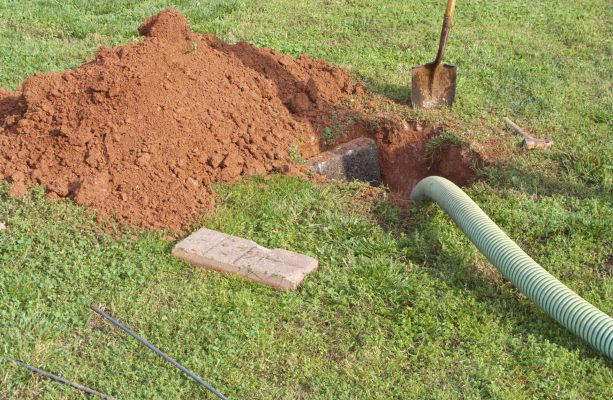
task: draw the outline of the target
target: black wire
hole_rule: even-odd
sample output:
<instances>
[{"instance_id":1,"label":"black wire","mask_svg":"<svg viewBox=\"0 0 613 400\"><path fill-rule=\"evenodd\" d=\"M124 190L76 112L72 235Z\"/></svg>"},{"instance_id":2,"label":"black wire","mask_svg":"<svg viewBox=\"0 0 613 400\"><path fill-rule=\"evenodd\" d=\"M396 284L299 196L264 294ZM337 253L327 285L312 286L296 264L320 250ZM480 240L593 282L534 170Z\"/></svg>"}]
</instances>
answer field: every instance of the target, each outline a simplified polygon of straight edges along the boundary
<instances>
[{"instance_id":1,"label":"black wire","mask_svg":"<svg viewBox=\"0 0 613 400\"><path fill-rule=\"evenodd\" d=\"M91 308L113 324L140 342L148 348L152 350L196 381L221 399L228 400L228 399L210 385L173 359L154 346L149 343L134 332L126 327L96 306L92 303Z\"/></svg>"},{"instance_id":2,"label":"black wire","mask_svg":"<svg viewBox=\"0 0 613 400\"><path fill-rule=\"evenodd\" d=\"M17 360L12 360L17 364L29 370L72 387L92 395L105 399L114 399L113 397L78 384L67 380L58 376L37 368L29 365Z\"/></svg>"}]
</instances>

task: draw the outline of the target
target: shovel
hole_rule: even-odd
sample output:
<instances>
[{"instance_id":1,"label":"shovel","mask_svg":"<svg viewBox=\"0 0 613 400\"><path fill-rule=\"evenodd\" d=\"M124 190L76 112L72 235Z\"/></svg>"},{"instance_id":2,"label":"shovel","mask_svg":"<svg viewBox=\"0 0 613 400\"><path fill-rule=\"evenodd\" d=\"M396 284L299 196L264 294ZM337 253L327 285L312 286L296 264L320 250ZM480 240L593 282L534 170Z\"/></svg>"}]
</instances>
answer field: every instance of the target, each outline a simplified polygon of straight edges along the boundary
<instances>
[{"instance_id":1,"label":"shovel","mask_svg":"<svg viewBox=\"0 0 613 400\"><path fill-rule=\"evenodd\" d=\"M445 51L455 8L456 0L448 0L444 17L438 52L435 60L431 63L417 66L412 69L412 81L411 100L414 108L435 108L445 106L451 107L454 101L456 85L456 66L448 64L441 64Z\"/></svg>"}]
</instances>

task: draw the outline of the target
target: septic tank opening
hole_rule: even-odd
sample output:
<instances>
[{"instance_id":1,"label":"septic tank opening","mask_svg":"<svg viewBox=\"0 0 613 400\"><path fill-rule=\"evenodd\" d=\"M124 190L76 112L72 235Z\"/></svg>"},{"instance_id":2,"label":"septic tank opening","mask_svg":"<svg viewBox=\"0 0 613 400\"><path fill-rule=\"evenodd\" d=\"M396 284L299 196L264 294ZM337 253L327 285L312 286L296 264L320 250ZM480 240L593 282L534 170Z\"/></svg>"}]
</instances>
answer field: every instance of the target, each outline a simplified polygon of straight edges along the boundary
<instances>
[{"instance_id":1,"label":"septic tank opening","mask_svg":"<svg viewBox=\"0 0 613 400\"><path fill-rule=\"evenodd\" d=\"M354 122L351 126L344 127L344 134L337 140L343 144L332 147L322 146L327 150L309 160L310 167L318 173L332 179L360 180L368 182L375 186L383 183L389 188L392 200L406 200L414 186L425 177L435 175L442 176L462 187L476 178L474 169L483 164L483 159L478 153L470 149L458 140L444 134L442 128L433 125L393 118L378 117Z\"/></svg>"}]
</instances>

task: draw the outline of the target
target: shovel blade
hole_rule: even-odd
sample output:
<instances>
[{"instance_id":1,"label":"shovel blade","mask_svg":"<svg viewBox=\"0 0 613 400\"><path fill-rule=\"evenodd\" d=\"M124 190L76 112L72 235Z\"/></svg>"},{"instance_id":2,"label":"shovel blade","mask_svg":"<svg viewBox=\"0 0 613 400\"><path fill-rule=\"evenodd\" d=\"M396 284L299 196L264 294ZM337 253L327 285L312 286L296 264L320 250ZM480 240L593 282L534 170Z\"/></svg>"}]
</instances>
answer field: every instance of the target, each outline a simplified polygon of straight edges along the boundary
<instances>
[{"instance_id":1,"label":"shovel blade","mask_svg":"<svg viewBox=\"0 0 613 400\"><path fill-rule=\"evenodd\" d=\"M456 80L456 66L448 64L435 64L434 63L417 66L412 69L412 81L411 100L414 108L437 108L446 106L451 107L455 98Z\"/></svg>"}]
</instances>

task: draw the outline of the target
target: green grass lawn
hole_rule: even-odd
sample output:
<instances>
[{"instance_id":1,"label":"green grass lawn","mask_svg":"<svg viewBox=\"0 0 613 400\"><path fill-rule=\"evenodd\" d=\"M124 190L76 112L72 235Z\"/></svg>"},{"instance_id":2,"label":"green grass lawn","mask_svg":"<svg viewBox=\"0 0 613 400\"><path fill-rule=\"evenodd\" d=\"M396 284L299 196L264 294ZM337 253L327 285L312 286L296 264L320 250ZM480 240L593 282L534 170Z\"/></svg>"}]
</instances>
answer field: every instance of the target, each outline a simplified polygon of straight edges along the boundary
<instances>
[{"instance_id":1,"label":"green grass lawn","mask_svg":"<svg viewBox=\"0 0 613 400\"><path fill-rule=\"evenodd\" d=\"M169 256L173 243L164 232L101 231L90 213L70 202L46 203L39 187L24 199L9 199L6 183L0 183L0 219L8 228L0 232L0 399L80 398L80 394L62 385L35 377L9 361L16 358L123 399L213 399L203 388L91 312L90 303L105 304L110 313L201 376L232 399L303 399L522 398L605 399L613 397L613 364L550 319L499 275L436 205L418 206L407 217L380 196L373 199L360 184L317 185L295 178L277 177L267 180L252 178L233 186L219 186L220 207L200 224L255 240L265 246L286 248L319 258L320 267L297 293L282 293L240 279L192 268ZM457 101L453 111L412 112L411 116L447 125L448 131L478 149L485 143L498 145L510 156L481 170L482 180L466 189L476 202L541 265L604 312L613 315L613 106L611 56L613 52L613 7L605 0L576 1L460 0L446 60L459 66ZM246 40L293 55L306 53L350 69L354 79L395 100L406 101L411 66L433 60L445 2L385 0L317 0L103 1L3 0L0 4L0 87L15 88L30 74L76 67L101 45L113 46L135 40L138 23L162 8L174 5L187 15L195 31L216 33L228 41ZM557 143L551 151L524 153L514 146L519 138L502 127L500 118L506 115Z\"/></svg>"}]
</instances>

